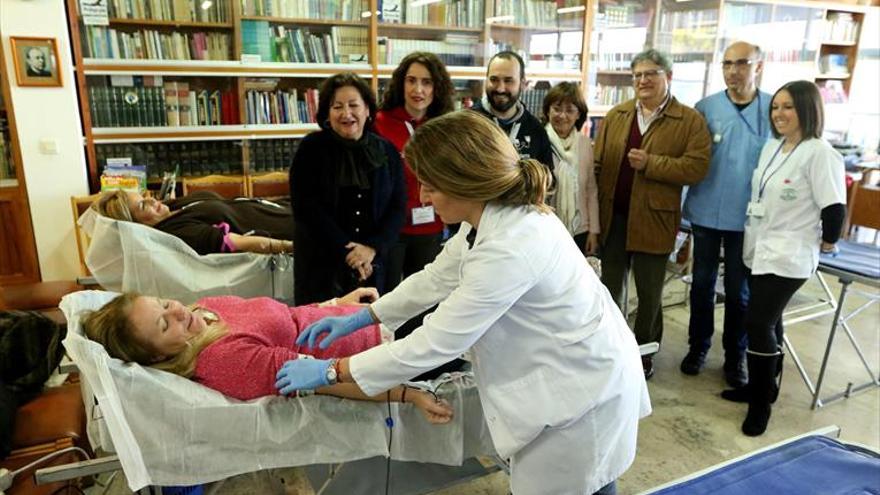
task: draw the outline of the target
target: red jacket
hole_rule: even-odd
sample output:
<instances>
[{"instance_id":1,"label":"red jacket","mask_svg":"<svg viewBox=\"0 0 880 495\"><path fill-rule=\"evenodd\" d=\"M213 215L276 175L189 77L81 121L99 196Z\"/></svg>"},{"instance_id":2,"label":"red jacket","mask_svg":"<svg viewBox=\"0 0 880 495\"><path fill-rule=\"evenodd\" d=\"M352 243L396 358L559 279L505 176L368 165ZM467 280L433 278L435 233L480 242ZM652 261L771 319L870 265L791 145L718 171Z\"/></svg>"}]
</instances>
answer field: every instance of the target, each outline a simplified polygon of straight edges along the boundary
<instances>
[{"instance_id":1,"label":"red jacket","mask_svg":"<svg viewBox=\"0 0 880 495\"><path fill-rule=\"evenodd\" d=\"M377 113L374 125L374 130L383 137L390 141L401 154L410 136L405 123L408 120L415 130L425 119L418 121L414 119L406 112L405 108L401 106L388 111L381 110ZM433 222L413 226L412 208L424 206L419 199L419 185L416 175L403 159L407 196L405 222L400 234L413 235L421 235L436 234L442 232L443 224L435 214Z\"/></svg>"}]
</instances>

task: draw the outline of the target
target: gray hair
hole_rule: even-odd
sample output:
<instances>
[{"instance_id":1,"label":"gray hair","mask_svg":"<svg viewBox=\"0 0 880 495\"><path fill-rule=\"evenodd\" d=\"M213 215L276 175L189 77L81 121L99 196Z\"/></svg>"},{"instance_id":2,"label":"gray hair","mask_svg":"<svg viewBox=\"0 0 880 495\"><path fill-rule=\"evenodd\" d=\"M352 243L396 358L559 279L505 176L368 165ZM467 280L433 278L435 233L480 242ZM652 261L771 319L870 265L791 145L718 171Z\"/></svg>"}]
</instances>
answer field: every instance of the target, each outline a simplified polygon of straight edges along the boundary
<instances>
[{"instance_id":1,"label":"gray hair","mask_svg":"<svg viewBox=\"0 0 880 495\"><path fill-rule=\"evenodd\" d=\"M668 73L672 71L672 65L668 57L662 53L654 49L648 49L638 54L631 60L630 68L634 69L636 65L642 62L651 62L662 68L662 69Z\"/></svg>"}]
</instances>

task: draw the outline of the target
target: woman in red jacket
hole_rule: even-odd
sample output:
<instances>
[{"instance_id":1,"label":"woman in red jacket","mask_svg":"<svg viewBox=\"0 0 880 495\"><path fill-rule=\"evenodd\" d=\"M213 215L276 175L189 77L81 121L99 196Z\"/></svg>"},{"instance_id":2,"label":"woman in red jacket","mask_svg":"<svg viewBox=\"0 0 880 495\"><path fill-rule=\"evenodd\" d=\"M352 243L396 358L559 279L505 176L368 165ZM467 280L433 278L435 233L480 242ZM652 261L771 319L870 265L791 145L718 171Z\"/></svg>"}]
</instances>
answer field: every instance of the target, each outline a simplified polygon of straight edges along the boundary
<instances>
[{"instance_id":1,"label":"woman in red jacket","mask_svg":"<svg viewBox=\"0 0 880 495\"><path fill-rule=\"evenodd\" d=\"M374 128L377 133L391 142L401 152L415 129L426 120L452 111L454 89L449 75L443 63L435 54L427 52L413 52L403 58L393 74L376 117ZM391 290L405 277L420 270L434 259L440 250L443 224L435 214L432 205L422 203L419 198L419 183L414 173L404 159L404 169L407 193L407 200L405 222L400 232L400 237L390 254L386 292Z\"/></svg>"}]
</instances>

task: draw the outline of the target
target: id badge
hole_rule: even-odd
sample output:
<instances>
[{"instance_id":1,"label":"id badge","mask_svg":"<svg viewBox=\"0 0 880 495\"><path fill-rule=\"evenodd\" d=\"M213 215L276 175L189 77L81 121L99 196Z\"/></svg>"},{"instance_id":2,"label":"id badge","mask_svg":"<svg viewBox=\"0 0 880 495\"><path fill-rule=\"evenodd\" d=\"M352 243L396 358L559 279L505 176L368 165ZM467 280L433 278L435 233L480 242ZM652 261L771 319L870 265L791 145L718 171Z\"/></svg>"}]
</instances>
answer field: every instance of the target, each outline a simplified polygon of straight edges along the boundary
<instances>
[{"instance_id":1,"label":"id badge","mask_svg":"<svg viewBox=\"0 0 880 495\"><path fill-rule=\"evenodd\" d=\"M413 225L419 225L434 222L434 209L432 205L412 208L412 217Z\"/></svg>"},{"instance_id":2,"label":"id badge","mask_svg":"<svg viewBox=\"0 0 880 495\"><path fill-rule=\"evenodd\" d=\"M749 202L747 209L747 216L758 218L762 218L766 212L765 207L762 203L758 202Z\"/></svg>"}]
</instances>

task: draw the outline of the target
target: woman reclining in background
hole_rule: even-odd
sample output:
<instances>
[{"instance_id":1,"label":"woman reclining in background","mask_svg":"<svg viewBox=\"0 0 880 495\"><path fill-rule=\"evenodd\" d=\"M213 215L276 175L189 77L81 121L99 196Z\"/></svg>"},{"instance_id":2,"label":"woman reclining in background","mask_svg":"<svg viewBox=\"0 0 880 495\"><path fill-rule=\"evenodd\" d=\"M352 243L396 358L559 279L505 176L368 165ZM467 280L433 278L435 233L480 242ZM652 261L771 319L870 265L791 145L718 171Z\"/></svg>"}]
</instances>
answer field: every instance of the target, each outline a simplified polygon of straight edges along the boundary
<instances>
[{"instance_id":1,"label":"woman reclining in background","mask_svg":"<svg viewBox=\"0 0 880 495\"><path fill-rule=\"evenodd\" d=\"M226 199L210 191L199 191L187 196L164 203L154 198L145 198L140 193L117 191L106 191L92 204L92 208L101 215L118 220L134 222L150 226L181 239L199 254L224 253L241 251L261 253L275 253L292 252L293 220L289 206L282 206L268 201L248 198Z\"/></svg>"},{"instance_id":2,"label":"woman reclining in background","mask_svg":"<svg viewBox=\"0 0 880 495\"><path fill-rule=\"evenodd\" d=\"M295 341L301 329L326 316L350 314L358 310L361 299L375 300L379 295L374 288L358 288L345 296L321 305L290 307L269 298L245 299L233 296L210 297L199 300L195 305L185 306L177 301L125 293L83 318L83 327L88 338L104 346L110 356L163 370L191 379L232 398L247 400L277 394L275 383L277 371L287 360L310 357L321 358L346 357L380 344L382 339L378 325L371 324L321 350L310 351L310 356L300 353ZM386 394L370 397L361 393L350 383L317 388L316 393L359 400L409 402L419 408L429 422L439 424L450 421L453 413L449 405L420 390L398 386Z\"/></svg>"}]
</instances>

